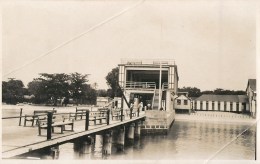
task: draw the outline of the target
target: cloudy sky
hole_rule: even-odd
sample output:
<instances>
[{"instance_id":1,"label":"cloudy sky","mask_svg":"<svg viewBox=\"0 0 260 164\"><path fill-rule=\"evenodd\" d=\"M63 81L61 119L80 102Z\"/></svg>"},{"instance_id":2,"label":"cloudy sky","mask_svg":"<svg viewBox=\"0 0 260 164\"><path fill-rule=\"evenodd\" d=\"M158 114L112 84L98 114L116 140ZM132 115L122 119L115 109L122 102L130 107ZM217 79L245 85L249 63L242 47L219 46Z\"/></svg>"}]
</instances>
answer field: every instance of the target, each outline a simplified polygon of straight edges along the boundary
<instances>
[{"instance_id":1,"label":"cloudy sky","mask_svg":"<svg viewBox=\"0 0 260 164\"><path fill-rule=\"evenodd\" d=\"M178 67L179 79L179 87L188 86L197 87L203 90L212 90L216 88L245 90L248 78L256 78L256 5L256 1L234 1L214 0L206 1L148 0L144 1L130 0L121 1L117 0L80 0L16 1L12 0L4 3L2 11L2 46L3 50L2 57L2 80L13 78L22 80L25 85L34 78L39 77L38 73L67 73L78 72L84 74L90 74L88 83L98 82L98 89L107 89L105 77L109 71L120 63L122 58L154 59L174 59Z\"/></svg>"}]
</instances>

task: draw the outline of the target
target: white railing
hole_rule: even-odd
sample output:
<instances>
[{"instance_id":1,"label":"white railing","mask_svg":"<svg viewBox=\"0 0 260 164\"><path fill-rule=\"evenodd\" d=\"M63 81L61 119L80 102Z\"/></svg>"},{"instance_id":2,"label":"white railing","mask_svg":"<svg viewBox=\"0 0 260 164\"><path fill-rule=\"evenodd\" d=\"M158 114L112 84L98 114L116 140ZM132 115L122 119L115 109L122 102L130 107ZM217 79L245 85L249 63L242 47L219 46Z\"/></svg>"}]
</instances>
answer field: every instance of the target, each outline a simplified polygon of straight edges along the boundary
<instances>
[{"instance_id":1,"label":"white railing","mask_svg":"<svg viewBox=\"0 0 260 164\"><path fill-rule=\"evenodd\" d=\"M175 65L175 61L172 59L121 59L121 64L136 65L161 65L159 64L164 65Z\"/></svg>"},{"instance_id":2,"label":"white railing","mask_svg":"<svg viewBox=\"0 0 260 164\"><path fill-rule=\"evenodd\" d=\"M164 82L162 86L162 90L168 89L168 83L166 82Z\"/></svg>"},{"instance_id":3,"label":"white railing","mask_svg":"<svg viewBox=\"0 0 260 164\"><path fill-rule=\"evenodd\" d=\"M156 83L154 82L137 82L127 81L125 87L126 88L138 88L142 89L140 88L145 89L156 89Z\"/></svg>"}]
</instances>

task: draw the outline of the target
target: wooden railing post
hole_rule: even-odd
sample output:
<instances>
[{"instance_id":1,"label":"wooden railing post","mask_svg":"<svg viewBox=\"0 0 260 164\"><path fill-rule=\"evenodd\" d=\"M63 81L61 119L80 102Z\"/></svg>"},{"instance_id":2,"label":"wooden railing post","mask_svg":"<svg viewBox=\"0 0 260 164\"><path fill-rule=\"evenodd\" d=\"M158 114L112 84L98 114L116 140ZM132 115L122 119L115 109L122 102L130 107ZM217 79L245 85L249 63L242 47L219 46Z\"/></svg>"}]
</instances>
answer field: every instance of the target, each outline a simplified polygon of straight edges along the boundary
<instances>
[{"instance_id":1,"label":"wooden railing post","mask_svg":"<svg viewBox=\"0 0 260 164\"><path fill-rule=\"evenodd\" d=\"M139 117L140 109L141 108L138 108L137 113L137 117Z\"/></svg>"},{"instance_id":2,"label":"wooden railing post","mask_svg":"<svg viewBox=\"0 0 260 164\"><path fill-rule=\"evenodd\" d=\"M86 110L86 114L85 125L85 131L87 131L89 127L89 110Z\"/></svg>"},{"instance_id":3,"label":"wooden railing post","mask_svg":"<svg viewBox=\"0 0 260 164\"><path fill-rule=\"evenodd\" d=\"M50 140L51 138L52 128L52 124L53 112L48 112L47 115L47 140Z\"/></svg>"},{"instance_id":4,"label":"wooden railing post","mask_svg":"<svg viewBox=\"0 0 260 164\"><path fill-rule=\"evenodd\" d=\"M123 121L123 108L121 108L121 121Z\"/></svg>"},{"instance_id":5,"label":"wooden railing post","mask_svg":"<svg viewBox=\"0 0 260 164\"><path fill-rule=\"evenodd\" d=\"M110 110L108 108L107 113L107 125L109 125L110 117Z\"/></svg>"},{"instance_id":6,"label":"wooden railing post","mask_svg":"<svg viewBox=\"0 0 260 164\"><path fill-rule=\"evenodd\" d=\"M23 108L20 108L20 115L19 122L19 126L21 126L22 113Z\"/></svg>"},{"instance_id":7,"label":"wooden railing post","mask_svg":"<svg viewBox=\"0 0 260 164\"><path fill-rule=\"evenodd\" d=\"M130 119L132 119L132 114L133 108L130 108Z\"/></svg>"}]
</instances>

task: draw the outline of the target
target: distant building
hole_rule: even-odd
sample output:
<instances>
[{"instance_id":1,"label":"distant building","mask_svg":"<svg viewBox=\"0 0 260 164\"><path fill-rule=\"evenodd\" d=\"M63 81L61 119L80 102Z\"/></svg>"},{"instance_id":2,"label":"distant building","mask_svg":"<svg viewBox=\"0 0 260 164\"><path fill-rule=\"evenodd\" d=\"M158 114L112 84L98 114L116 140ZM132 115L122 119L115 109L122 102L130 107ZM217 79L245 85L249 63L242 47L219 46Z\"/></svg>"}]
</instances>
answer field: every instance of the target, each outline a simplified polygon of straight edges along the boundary
<instances>
[{"instance_id":1,"label":"distant building","mask_svg":"<svg viewBox=\"0 0 260 164\"><path fill-rule=\"evenodd\" d=\"M248 82L247 86L246 91L249 101L249 110L250 114L254 117L256 116L256 104L257 106L256 99L257 101L256 96L256 79L249 79Z\"/></svg>"},{"instance_id":2,"label":"distant building","mask_svg":"<svg viewBox=\"0 0 260 164\"><path fill-rule=\"evenodd\" d=\"M112 99L108 97L97 97L96 104L98 106L106 106Z\"/></svg>"},{"instance_id":3,"label":"distant building","mask_svg":"<svg viewBox=\"0 0 260 164\"><path fill-rule=\"evenodd\" d=\"M178 92L178 97L175 98L175 102L174 104L176 105L174 105L176 112L181 112L181 113L185 112L189 112L190 114L192 107L192 99L188 97L188 92Z\"/></svg>"},{"instance_id":4,"label":"distant building","mask_svg":"<svg viewBox=\"0 0 260 164\"><path fill-rule=\"evenodd\" d=\"M205 94L197 98L193 101L193 106L195 110L210 111L219 111L228 112L245 113L249 112L249 106L248 99L247 95L217 95Z\"/></svg>"}]
</instances>

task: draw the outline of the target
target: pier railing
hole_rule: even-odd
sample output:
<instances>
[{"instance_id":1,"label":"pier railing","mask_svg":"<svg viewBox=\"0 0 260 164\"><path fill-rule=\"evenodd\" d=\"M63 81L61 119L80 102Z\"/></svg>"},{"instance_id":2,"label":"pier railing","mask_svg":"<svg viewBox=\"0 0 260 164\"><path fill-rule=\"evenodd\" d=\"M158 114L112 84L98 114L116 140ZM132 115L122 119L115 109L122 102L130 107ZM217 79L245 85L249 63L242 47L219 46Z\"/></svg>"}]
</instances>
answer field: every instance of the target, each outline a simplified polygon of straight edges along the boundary
<instances>
[{"instance_id":1,"label":"pier railing","mask_svg":"<svg viewBox=\"0 0 260 164\"><path fill-rule=\"evenodd\" d=\"M60 122L64 122L65 118L69 120L72 120L72 122L76 121L85 120L85 131L89 129L90 124L90 120L94 122L93 126L97 125L95 124L98 119L102 125L103 124L109 125L112 118L112 121L114 116L112 110L115 110L113 109L107 109L109 108L98 110L100 111L91 111L87 109L79 109L75 112L71 112L55 113L50 110L47 110L48 112L40 114L34 115L23 115L23 108L21 108L20 111L20 116L4 117L2 117L2 120L11 119L19 119L19 126L21 126L22 118L26 119L26 117L33 117L31 118L36 120L35 121L40 129L38 120L37 122L38 117L43 116L45 116L45 120L47 127L46 126L47 132L47 140L50 140L52 137L52 131L55 121L56 117L62 118ZM117 110L116 116L117 120L122 122L127 117L131 119L134 117L139 117L140 113L140 112L139 108L138 110L134 112L132 108L131 108L126 111L121 108L121 109ZM64 126L67 124L63 123L65 124L59 123L60 126ZM102 120L106 120L104 124ZM79 118L80 115L80 119L76 119ZM66 127L62 127L60 128L64 128Z\"/></svg>"}]
</instances>

